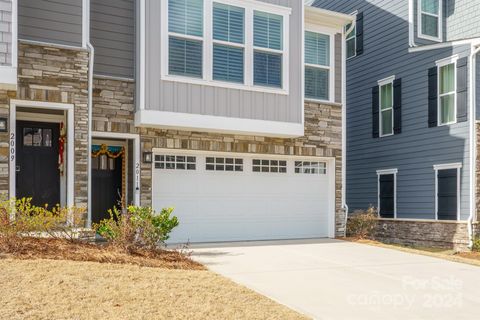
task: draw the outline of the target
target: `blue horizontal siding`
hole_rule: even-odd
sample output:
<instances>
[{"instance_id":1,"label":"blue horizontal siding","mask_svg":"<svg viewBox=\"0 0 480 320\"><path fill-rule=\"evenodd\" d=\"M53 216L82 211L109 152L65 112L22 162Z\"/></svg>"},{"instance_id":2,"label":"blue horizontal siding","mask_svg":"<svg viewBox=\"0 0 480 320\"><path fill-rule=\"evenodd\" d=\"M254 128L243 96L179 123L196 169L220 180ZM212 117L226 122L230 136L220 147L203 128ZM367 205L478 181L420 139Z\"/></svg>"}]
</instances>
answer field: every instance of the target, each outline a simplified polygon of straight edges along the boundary
<instances>
[{"instance_id":1,"label":"blue horizontal siding","mask_svg":"<svg viewBox=\"0 0 480 320\"><path fill-rule=\"evenodd\" d=\"M463 164L461 179L461 217L467 220L469 213L469 157L468 122L442 127L428 128L428 69L435 66L435 61L457 54L464 56L469 55L469 46L439 49L416 53L408 53L408 4L403 1L371 0L359 0L339 1L317 0L315 5L326 9L347 13L357 10L364 13L364 53L348 61L347 68L347 202L351 210L364 209L371 205L377 206L377 170L397 168L397 212L399 218L433 219L435 215L435 176L434 165L459 162ZM402 134L378 139L372 138L372 124L371 89L378 81L392 75L402 79Z\"/></svg>"}]
</instances>

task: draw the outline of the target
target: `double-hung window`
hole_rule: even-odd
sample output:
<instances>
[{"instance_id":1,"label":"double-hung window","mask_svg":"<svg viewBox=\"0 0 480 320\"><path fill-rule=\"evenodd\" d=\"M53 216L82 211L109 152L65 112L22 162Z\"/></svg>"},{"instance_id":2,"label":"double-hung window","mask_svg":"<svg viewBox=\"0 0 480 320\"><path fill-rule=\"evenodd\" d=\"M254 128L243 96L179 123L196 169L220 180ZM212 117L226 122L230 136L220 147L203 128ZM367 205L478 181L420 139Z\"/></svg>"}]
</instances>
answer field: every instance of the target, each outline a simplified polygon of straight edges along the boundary
<instances>
[{"instance_id":1,"label":"double-hung window","mask_svg":"<svg viewBox=\"0 0 480 320\"><path fill-rule=\"evenodd\" d=\"M393 103L394 105L393 82L393 78L391 78L383 82L379 82L380 90L379 89L380 103L380 115L379 119L380 123L379 127L380 129L380 136L387 136L393 134L394 116Z\"/></svg>"},{"instance_id":2,"label":"double-hung window","mask_svg":"<svg viewBox=\"0 0 480 320\"><path fill-rule=\"evenodd\" d=\"M283 16L254 10L254 18L253 35L254 43L254 85L283 88L282 74L283 54Z\"/></svg>"},{"instance_id":3,"label":"double-hung window","mask_svg":"<svg viewBox=\"0 0 480 320\"><path fill-rule=\"evenodd\" d=\"M349 33L346 34L346 57L347 59L352 58L356 56L356 27L357 26L353 25L353 29L352 27L352 22L345 27L345 32L348 32L348 30L352 29Z\"/></svg>"},{"instance_id":4,"label":"double-hung window","mask_svg":"<svg viewBox=\"0 0 480 320\"><path fill-rule=\"evenodd\" d=\"M245 38L244 34L245 16L245 9L221 3L213 2L213 80L232 82L244 84L244 72Z\"/></svg>"},{"instance_id":5,"label":"double-hung window","mask_svg":"<svg viewBox=\"0 0 480 320\"><path fill-rule=\"evenodd\" d=\"M203 56L204 14L203 16L204 8L203 0L168 0L168 37L169 51L168 55L169 59L169 74L183 76L201 78L203 77Z\"/></svg>"},{"instance_id":6,"label":"double-hung window","mask_svg":"<svg viewBox=\"0 0 480 320\"><path fill-rule=\"evenodd\" d=\"M438 116L438 121L439 125L444 125L451 124L456 122L456 74L456 63L454 62L452 63L438 66L439 70L439 79Z\"/></svg>"},{"instance_id":7,"label":"double-hung window","mask_svg":"<svg viewBox=\"0 0 480 320\"><path fill-rule=\"evenodd\" d=\"M331 36L324 34L307 31L305 33L305 98L310 99L330 101L330 83L332 66L331 65L331 56L330 52L331 46Z\"/></svg>"},{"instance_id":8,"label":"double-hung window","mask_svg":"<svg viewBox=\"0 0 480 320\"><path fill-rule=\"evenodd\" d=\"M436 41L440 41L441 39L442 23L441 19L442 7L442 0L418 0L418 25L419 37L427 39Z\"/></svg>"}]
</instances>

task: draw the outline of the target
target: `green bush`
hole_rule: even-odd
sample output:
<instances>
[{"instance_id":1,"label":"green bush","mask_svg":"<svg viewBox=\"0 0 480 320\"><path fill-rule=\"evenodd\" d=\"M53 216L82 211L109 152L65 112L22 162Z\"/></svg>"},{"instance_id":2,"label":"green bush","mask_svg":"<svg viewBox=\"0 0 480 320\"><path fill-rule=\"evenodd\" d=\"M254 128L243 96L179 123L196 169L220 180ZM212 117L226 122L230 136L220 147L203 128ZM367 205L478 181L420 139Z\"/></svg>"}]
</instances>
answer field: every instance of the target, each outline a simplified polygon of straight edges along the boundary
<instances>
[{"instance_id":1,"label":"green bush","mask_svg":"<svg viewBox=\"0 0 480 320\"><path fill-rule=\"evenodd\" d=\"M370 238L372 235L377 224L378 216L375 208L371 207L367 210L363 211L364 210L355 211L349 218L347 222L347 236L361 239Z\"/></svg>"},{"instance_id":2,"label":"green bush","mask_svg":"<svg viewBox=\"0 0 480 320\"><path fill-rule=\"evenodd\" d=\"M173 208L162 209L158 215L151 207L143 207L129 206L123 213L117 209L109 210L110 217L93 226L96 232L112 244L128 251L133 248L143 247L146 248L154 248L168 240L172 230L179 225L177 217L172 216Z\"/></svg>"},{"instance_id":3,"label":"green bush","mask_svg":"<svg viewBox=\"0 0 480 320\"><path fill-rule=\"evenodd\" d=\"M473 243L472 250L476 252L480 252L480 237L475 237L473 241Z\"/></svg>"},{"instance_id":4,"label":"green bush","mask_svg":"<svg viewBox=\"0 0 480 320\"><path fill-rule=\"evenodd\" d=\"M17 246L19 242L19 238L28 237L45 237L61 239L67 239L73 241L78 239L80 229L84 227L86 209L73 207L71 208L56 206L52 208L33 206L31 198L23 198L21 199L8 199L0 200L0 240L11 248Z\"/></svg>"}]
</instances>

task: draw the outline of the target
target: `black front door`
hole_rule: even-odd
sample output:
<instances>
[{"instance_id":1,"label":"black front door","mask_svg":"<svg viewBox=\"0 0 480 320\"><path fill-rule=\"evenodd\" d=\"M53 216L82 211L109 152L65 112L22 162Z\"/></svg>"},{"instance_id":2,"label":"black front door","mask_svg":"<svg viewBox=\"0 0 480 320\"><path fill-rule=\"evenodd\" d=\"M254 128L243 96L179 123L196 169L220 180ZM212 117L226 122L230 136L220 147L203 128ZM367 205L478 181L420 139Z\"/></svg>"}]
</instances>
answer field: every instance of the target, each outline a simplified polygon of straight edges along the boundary
<instances>
[{"instance_id":1,"label":"black front door","mask_svg":"<svg viewBox=\"0 0 480 320\"><path fill-rule=\"evenodd\" d=\"M58 167L60 127L58 123L31 122L23 121L17 121L16 133L16 197L21 198L25 197L32 198L32 204L39 206L43 206L48 205L50 208L60 203L60 172Z\"/></svg>"},{"instance_id":2,"label":"black front door","mask_svg":"<svg viewBox=\"0 0 480 320\"><path fill-rule=\"evenodd\" d=\"M109 217L108 210L115 208L113 207L121 208L122 195L122 156L114 159L104 155L104 159L100 156L96 158L92 158L92 222L97 223Z\"/></svg>"}]
</instances>

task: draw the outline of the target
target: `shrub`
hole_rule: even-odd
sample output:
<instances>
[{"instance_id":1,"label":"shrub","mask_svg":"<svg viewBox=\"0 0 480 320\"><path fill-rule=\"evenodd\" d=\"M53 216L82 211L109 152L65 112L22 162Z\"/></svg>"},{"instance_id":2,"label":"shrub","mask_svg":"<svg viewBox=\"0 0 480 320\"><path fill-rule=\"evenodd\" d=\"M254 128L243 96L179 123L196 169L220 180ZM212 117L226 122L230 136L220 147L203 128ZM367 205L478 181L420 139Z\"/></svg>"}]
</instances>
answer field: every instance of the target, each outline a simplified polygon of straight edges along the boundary
<instances>
[{"instance_id":1,"label":"shrub","mask_svg":"<svg viewBox=\"0 0 480 320\"><path fill-rule=\"evenodd\" d=\"M378 217L375 208L371 207L365 211L361 210L355 211L352 216L349 217L347 224L347 236L352 237L363 239L371 237L374 230L376 226Z\"/></svg>"},{"instance_id":2,"label":"shrub","mask_svg":"<svg viewBox=\"0 0 480 320\"><path fill-rule=\"evenodd\" d=\"M122 213L116 208L109 210L110 218L102 221L98 224L94 224L93 228L99 234L112 244L125 250L130 251L134 248L155 248L169 239L169 235L174 228L179 224L177 217L172 216L173 208L163 209L158 215L151 207L142 207L130 206Z\"/></svg>"},{"instance_id":3,"label":"shrub","mask_svg":"<svg viewBox=\"0 0 480 320\"><path fill-rule=\"evenodd\" d=\"M473 243L472 250L476 252L480 252L480 237L475 237L473 241Z\"/></svg>"},{"instance_id":4,"label":"shrub","mask_svg":"<svg viewBox=\"0 0 480 320\"><path fill-rule=\"evenodd\" d=\"M3 243L12 248L18 245L18 239L26 237L47 237L59 239L67 239L71 241L77 240L78 230L84 226L85 209L72 207L73 208L65 208L58 206L49 209L48 206L40 207L32 205L32 198L24 198L20 199L0 200L0 239Z\"/></svg>"}]
</instances>

